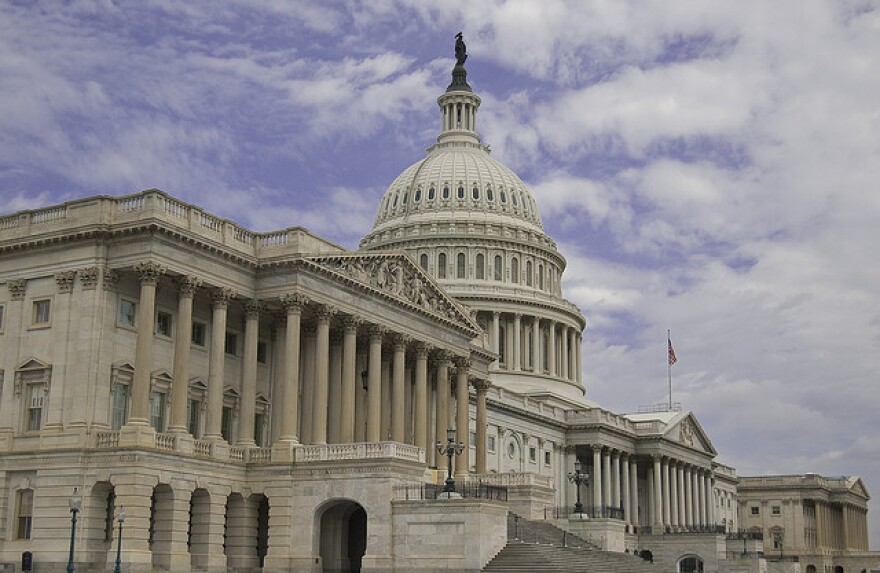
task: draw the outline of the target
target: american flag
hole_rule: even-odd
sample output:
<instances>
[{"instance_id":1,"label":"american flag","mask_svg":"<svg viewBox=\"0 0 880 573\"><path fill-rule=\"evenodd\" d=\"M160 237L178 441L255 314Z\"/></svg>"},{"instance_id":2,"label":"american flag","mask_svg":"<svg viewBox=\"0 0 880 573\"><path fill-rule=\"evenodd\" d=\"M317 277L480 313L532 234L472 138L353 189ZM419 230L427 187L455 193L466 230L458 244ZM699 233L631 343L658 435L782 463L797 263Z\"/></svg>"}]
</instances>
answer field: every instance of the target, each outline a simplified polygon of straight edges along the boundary
<instances>
[{"instance_id":1,"label":"american flag","mask_svg":"<svg viewBox=\"0 0 880 573\"><path fill-rule=\"evenodd\" d=\"M675 352L671 343L671 339L668 337L668 362L669 366L673 365L677 362L677 358Z\"/></svg>"}]
</instances>

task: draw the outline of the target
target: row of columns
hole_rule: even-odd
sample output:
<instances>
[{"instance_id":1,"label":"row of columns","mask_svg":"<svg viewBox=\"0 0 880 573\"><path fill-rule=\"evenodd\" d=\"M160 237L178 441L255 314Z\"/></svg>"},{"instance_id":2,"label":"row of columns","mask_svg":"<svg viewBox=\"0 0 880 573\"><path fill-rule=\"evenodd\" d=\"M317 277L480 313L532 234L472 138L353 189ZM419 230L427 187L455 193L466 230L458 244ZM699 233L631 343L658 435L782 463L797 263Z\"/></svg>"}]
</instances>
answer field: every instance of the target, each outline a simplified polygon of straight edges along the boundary
<instances>
[{"instance_id":1,"label":"row of columns","mask_svg":"<svg viewBox=\"0 0 880 573\"><path fill-rule=\"evenodd\" d=\"M652 456L653 470L648 476L651 483L652 501L650 505L653 511L651 522L654 527L688 528L707 526L714 523L714 514L712 502L713 487L711 470L662 456Z\"/></svg>"},{"instance_id":2,"label":"row of columns","mask_svg":"<svg viewBox=\"0 0 880 573\"><path fill-rule=\"evenodd\" d=\"M491 312L490 338L493 352L505 355L503 366L512 371L529 371L537 373L544 372L545 358L547 365L546 372L551 376L582 383L582 374L581 333L579 329L551 319L543 319L537 316L524 316L520 313L506 314ZM502 319L505 323L505 349L501 347L501 327ZM547 338L546 349L543 343L545 333ZM531 333L531 344L527 343ZM542 322L545 328L542 333Z\"/></svg>"},{"instance_id":3,"label":"row of columns","mask_svg":"<svg viewBox=\"0 0 880 573\"><path fill-rule=\"evenodd\" d=\"M329 427L335 441L347 443L360 439L374 443L386 438L400 442L407 441L407 420L412 420L412 442L433 457L431 419L435 420L434 438L443 441L448 427L455 427L459 442L469 442L469 406L471 382L476 386L477 447L476 470L482 474L486 468L486 401L487 381L470 378L470 360L440 352L435 371L434 411L430 408L432 395L428 379L429 347L400 334L391 335L390 388L383 390L383 381L389 378L383 362L383 344L390 333L380 325L367 325L366 391L360 394L357 382L357 337L362 321L352 316L343 317L341 351L333 356L333 363L341 362L337 415L329 421L331 362L330 326L335 309L320 304L315 315L314 339L306 356L301 357L303 308L309 301L297 292L280 298L284 315L283 352L275 398L279 427L278 444L299 445L305 433L309 444L327 444ZM157 284L165 269L153 263L143 263L136 266L141 285L138 309L135 367L131 393L131 414L127 426L149 426L150 367L153 335L152 329ZM174 352L169 433L187 433L187 406L193 298L202 281L194 277L177 278L178 289L178 328ZM227 312L234 293L225 288L212 293L212 317L207 395L207 415L204 440L222 441L221 429ZM241 417L236 445L254 446L258 332L261 306L256 300L245 303L244 347L242 356ZM411 408L407 408L409 369L405 361L410 346L414 357ZM468 448L456 459L456 474L467 473L469 466ZM308 371L314 373L308 387L302 388L301 367L304 359L310 360ZM382 436L383 420L389 418L390 435ZM450 375L455 374L454 420ZM363 434L355 430L356 420L366 420Z\"/></svg>"},{"instance_id":4,"label":"row of columns","mask_svg":"<svg viewBox=\"0 0 880 573\"><path fill-rule=\"evenodd\" d=\"M847 504L834 504L821 500L815 500L816 544L818 549L839 550L868 550L867 515L867 510Z\"/></svg>"}]
</instances>

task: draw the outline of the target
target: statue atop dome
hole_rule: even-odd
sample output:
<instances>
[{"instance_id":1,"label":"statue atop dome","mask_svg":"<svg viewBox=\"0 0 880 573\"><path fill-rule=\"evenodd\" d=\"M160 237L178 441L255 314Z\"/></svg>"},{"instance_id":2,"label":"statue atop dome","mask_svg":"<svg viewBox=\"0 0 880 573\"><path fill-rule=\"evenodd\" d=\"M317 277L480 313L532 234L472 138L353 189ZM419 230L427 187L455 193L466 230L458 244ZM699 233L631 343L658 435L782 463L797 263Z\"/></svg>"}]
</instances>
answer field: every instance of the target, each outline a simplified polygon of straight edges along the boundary
<instances>
[{"instance_id":1,"label":"statue atop dome","mask_svg":"<svg viewBox=\"0 0 880 573\"><path fill-rule=\"evenodd\" d=\"M467 50L465 42L463 40L463 35L461 31L456 35L455 52L455 56L457 61L455 66L463 66L467 58Z\"/></svg>"},{"instance_id":2,"label":"statue atop dome","mask_svg":"<svg viewBox=\"0 0 880 573\"><path fill-rule=\"evenodd\" d=\"M473 91L467 82L467 73L464 64L467 59L467 48L461 31L456 35L455 50L456 64L453 69L452 74L452 82L447 88L446 92L455 91L464 91L471 92Z\"/></svg>"}]
</instances>

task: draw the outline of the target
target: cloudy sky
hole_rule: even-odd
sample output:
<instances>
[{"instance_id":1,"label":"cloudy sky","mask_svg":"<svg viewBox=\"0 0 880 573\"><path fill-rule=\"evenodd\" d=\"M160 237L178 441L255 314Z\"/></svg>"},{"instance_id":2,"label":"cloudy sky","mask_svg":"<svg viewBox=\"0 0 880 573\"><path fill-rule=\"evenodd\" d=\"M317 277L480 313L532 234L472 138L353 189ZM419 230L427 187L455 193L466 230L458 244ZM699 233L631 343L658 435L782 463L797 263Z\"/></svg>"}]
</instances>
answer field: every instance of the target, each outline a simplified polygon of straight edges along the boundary
<instances>
[{"instance_id":1,"label":"cloudy sky","mask_svg":"<svg viewBox=\"0 0 880 573\"><path fill-rule=\"evenodd\" d=\"M155 187L261 232L300 224L352 249L369 229L384 188L434 141L440 126L436 98L449 82L455 33L462 29L469 47L469 82L481 96L480 131L496 157L518 172L536 196L546 227L569 261L564 290L586 315L584 377L589 397L618 412L666 400L666 330L670 329L679 360L674 368L675 400L696 413L721 455L743 475L786 473L860 474L877 499L871 503L872 548L880 549L880 192L880 3L865 1L572 1L374 0L364 3L267 0L215 1L5 1L0 6L0 213L99 194L126 194Z\"/></svg>"}]
</instances>

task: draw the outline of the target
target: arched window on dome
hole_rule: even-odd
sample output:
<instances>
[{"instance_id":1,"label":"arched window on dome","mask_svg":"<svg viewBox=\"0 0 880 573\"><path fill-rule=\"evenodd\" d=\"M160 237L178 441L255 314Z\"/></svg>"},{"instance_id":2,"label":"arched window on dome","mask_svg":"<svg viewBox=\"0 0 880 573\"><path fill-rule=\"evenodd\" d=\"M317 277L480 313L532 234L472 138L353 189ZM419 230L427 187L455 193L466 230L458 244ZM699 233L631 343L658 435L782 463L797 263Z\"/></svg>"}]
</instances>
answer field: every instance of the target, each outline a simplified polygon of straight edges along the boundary
<instances>
[{"instance_id":1,"label":"arched window on dome","mask_svg":"<svg viewBox=\"0 0 880 573\"><path fill-rule=\"evenodd\" d=\"M525 196L524 198L523 196L523 206L524 210L527 214L531 212L530 207L530 203Z\"/></svg>"},{"instance_id":2,"label":"arched window on dome","mask_svg":"<svg viewBox=\"0 0 880 573\"><path fill-rule=\"evenodd\" d=\"M519 262L517 257L513 257L511 261L511 275L513 283L519 283Z\"/></svg>"},{"instance_id":3,"label":"arched window on dome","mask_svg":"<svg viewBox=\"0 0 880 573\"><path fill-rule=\"evenodd\" d=\"M414 203L418 203L421 201L422 191L420 187L416 190L414 197Z\"/></svg>"},{"instance_id":4,"label":"arched window on dome","mask_svg":"<svg viewBox=\"0 0 880 573\"><path fill-rule=\"evenodd\" d=\"M475 200L479 200L480 196L479 187L475 184L472 189L472 199Z\"/></svg>"},{"instance_id":5,"label":"arched window on dome","mask_svg":"<svg viewBox=\"0 0 880 573\"><path fill-rule=\"evenodd\" d=\"M494 257L494 280L499 281L503 281L503 271L502 258L499 254Z\"/></svg>"},{"instance_id":6,"label":"arched window on dome","mask_svg":"<svg viewBox=\"0 0 880 573\"><path fill-rule=\"evenodd\" d=\"M546 372L549 371L549 334L547 330L542 330L541 334L542 338L542 370Z\"/></svg>"},{"instance_id":7,"label":"arched window on dome","mask_svg":"<svg viewBox=\"0 0 880 573\"><path fill-rule=\"evenodd\" d=\"M442 193L442 198L445 199L449 199L450 195L449 185L444 185Z\"/></svg>"},{"instance_id":8,"label":"arched window on dome","mask_svg":"<svg viewBox=\"0 0 880 573\"><path fill-rule=\"evenodd\" d=\"M485 258L482 253L478 253L475 258L475 273L477 279L485 279Z\"/></svg>"},{"instance_id":9,"label":"arched window on dome","mask_svg":"<svg viewBox=\"0 0 880 573\"><path fill-rule=\"evenodd\" d=\"M435 198L435 189L432 184L428 191L428 195L427 197L428 201L433 201Z\"/></svg>"},{"instance_id":10,"label":"arched window on dome","mask_svg":"<svg viewBox=\"0 0 880 573\"><path fill-rule=\"evenodd\" d=\"M456 270L456 278L462 279L466 278L466 257L464 253L458 253L457 257Z\"/></svg>"},{"instance_id":11,"label":"arched window on dome","mask_svg":"<svg viewBox=\"0 0 880 573\"><path fill-rule=\"evenodd\" d=\"M464 186L460 183L457 190L457 195L458 199L464 199L465 197L465 190Z\"/></svg>"},{"instance_id":12,"label":"arched window on dome","mask_svg":"<svg viewBox=\"0 0 880 573\"><path fill-rule=\"evenodd\" d=\"M541 263L538 266L538 288L542 290L544 290L544 267Z\"/></svg>"},{"instance_id":13,"label":"arched window on dome","mask_svg":"<svg viewBox=\"0 0 880 573\"><path fill-rule=\"evenodd\" d=\"M505 358L507 353L505 352L506 346L506 329L503 325L499 325L498 333L499 337L498 344L499 364L505 364L506 362Z\"/></svg>"},{"instance_id":14,"label":"arched window on dome","mask_svg":"<svg viewBox=\"0 0 880 573\"><path fill-rule=\"evenodd\" d=\"M428 258L427 254L424 254L420 255L420 265L423 270L427 271L428 267Z\"/></svg>"},{"instance_id":15,"label":"arched window on dome","mask_svg":"<svg viewBox=\"0 0 880 573\"><path fill-rule=\"evenodd\" d=\"M500 201L502 204L506 204L507 202L506 194L504 190L502 188L499 192Z\"/></svg>"},{"instance_id":16,"label":"arched window on dome","mask_svg":"<svg viewBox=\"0 0 880 573\"><path fill-rule=\"evenodd\" d=\"M531 261L526 261L526 285L531 287L533 284L533 265Z\"/></svg>"},{"instance_id":17,"label":"arched window on dome","mask_svg":"<svg viewBox=\"0 0 880 573\"><path fill-rule=\"evenodd\" d=\"M398 196L397 192L394 196L393 202L392 205L393 208L396 208L398 203Z\"/></svg>"},{"instance_id":18,"label":"arched window on dome","mask_svg":"<svg viewBox=\"0 0 880 573\"><path fill-rule=\"evenodd\" d=\"M408 192L405 192L402 199L402 204L405 205L407 204L408 200Z\"/></svg>"},{"instance_id":19,"label":"arched window on dome","mask_svg":"<svg viewBox=\"0 0 880 573\"><path fill-rule=\"evenodd\" d=\"M487 201L492 202L494 202L494 195L492 187L489 184L486 189L486 193Z\"/></svg>"},{"instance_id":20,"label":"arched window on dome","mask_svg":"<svg viewBox=\"0 0 880 573\"><path fill-rule=\"evenodd\" d=\"M517 195L516 193L512 191L511 194L511 200L514 207L518 206L518 202Z\"/></svg>"},{"instance_id":21,"label":"arched window on dome","mask_svg":"<svg viewBox=\"0 0 880 573\"><path fill-rule=\"evenodd\" d=\"M438 278L442 279L446 279L446 268L447 258L445 253L441 253L438 255L438 259L437 274Z\"/></svg>"}]
</instances>

